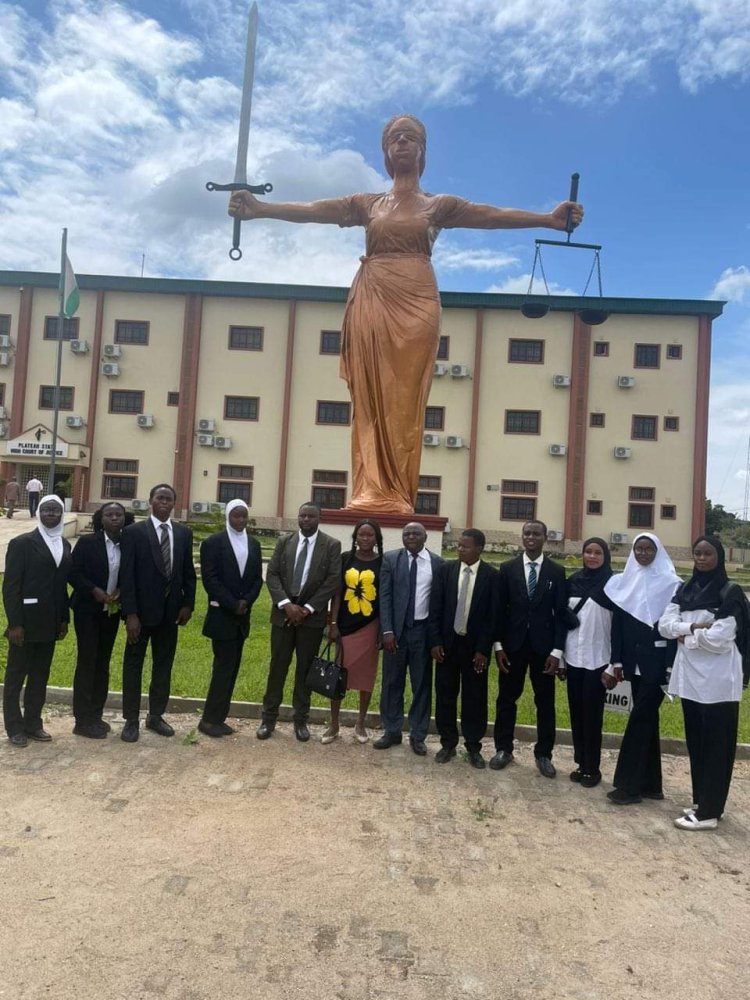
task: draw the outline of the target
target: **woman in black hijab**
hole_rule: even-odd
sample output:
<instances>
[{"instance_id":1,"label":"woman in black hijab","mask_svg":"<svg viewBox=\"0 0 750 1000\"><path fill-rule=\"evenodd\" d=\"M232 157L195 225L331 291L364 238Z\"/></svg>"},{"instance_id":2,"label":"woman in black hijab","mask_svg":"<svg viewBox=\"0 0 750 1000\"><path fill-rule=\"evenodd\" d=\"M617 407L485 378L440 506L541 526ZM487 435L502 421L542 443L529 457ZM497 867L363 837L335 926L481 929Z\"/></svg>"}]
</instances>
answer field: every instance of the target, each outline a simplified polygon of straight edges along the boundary
<instances>
[{"instance_id":1,"label":"woman in black hijab","mask_svg":"<svg viewBox=\"0 0 750 1000\"><path fill-rule=\"evenodd\" d=\"M602 538L592 537L584 542L582 552L583 568L567 579L567 594L570 623L564 654L575 763L579 766L570 775L571 780L585 787L595 787L600 781L601 738L606 690L600 678L610 661L612 606L602 590L612 574L609 546Z\"/></svg>"}]
</instances>

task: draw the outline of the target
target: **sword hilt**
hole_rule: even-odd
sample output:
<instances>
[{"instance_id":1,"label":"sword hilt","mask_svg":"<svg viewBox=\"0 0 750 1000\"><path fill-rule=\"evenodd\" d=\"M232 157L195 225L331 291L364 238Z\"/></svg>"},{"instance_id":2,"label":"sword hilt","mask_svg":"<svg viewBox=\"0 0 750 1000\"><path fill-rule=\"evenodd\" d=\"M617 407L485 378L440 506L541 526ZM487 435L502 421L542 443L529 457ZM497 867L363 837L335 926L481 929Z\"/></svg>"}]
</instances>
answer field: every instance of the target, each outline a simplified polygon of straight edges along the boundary
<instances>
[{"instance_id":1,"label":"sword hilt","mask_svg":"<svg viewBox=\"0 0 750 1000\"><path fill-rule=\"evenodd\" d=\"M569 202L577 202L580 175L576 172L571 175L571 182L569 196ZM570 242L570 237L575 227L575 226L571 224L571 210L569 207L567 214L565 229L568 235L568 242Z\"/></svg>"},{"instance_id":2,"label":"sword hilt","mask_svg":"<svg viewBox=\"0 0 750 1000\"><path fill-rule=\"evenodd\" d=\"M265 194L270 193L273 189L272 184L268 183L253 185L235 182L228 184L220 184L213 182L206 182L206 189L209 191L229 191L233 192L242 190L247 191L253 194ZM242 252L240 248L241 232L241 219L235 218L233 229L233 245L229 252L230 260L237 261L242 258Z\"/></svg>"}]
</instances>

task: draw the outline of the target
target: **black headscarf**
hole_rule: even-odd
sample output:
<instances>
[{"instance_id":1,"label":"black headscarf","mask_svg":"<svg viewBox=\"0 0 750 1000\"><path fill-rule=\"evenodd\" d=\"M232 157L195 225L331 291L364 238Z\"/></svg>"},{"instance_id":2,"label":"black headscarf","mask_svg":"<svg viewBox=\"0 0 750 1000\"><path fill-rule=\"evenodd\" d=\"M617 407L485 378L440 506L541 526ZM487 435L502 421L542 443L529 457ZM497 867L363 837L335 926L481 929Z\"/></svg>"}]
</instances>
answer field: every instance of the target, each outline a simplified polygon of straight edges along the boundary
<instances>
[{"instance_id":1,"label":"black headscarf","mask_svg":"<svg viewBox=\"0 0 750 1000\"><path fill-rule=\"evenodd\" d=\"M718 537L703 535L693 541L692 550L701 542L707 542L716 552L718 557L716 568L707 572L694 569L691 578L679 589L675 599L682 611L710 610L718 616L722 603L721 590L728 582L725 566L725 551ZM719 617L726 617L732 612L727 612Z\"/></svg>"},{"instance_id":2,"label":"black headscarf","mask_svg":"<svg viewBox=\"0 0 750 1000\"><path fill-rule=\"evenodd\" d=\"M582 548L582 554L588 545L594 543L600 546L604 555L604 560L601 566L593 570L585 567L573 574L566 582L568 598L586 598L591 599L605 607L612 608L611 601L603 594L603 589L613 572L611 568L611 554L607 542L598 537L591 537L584 542Z\"/></svg>"}]
</instances>

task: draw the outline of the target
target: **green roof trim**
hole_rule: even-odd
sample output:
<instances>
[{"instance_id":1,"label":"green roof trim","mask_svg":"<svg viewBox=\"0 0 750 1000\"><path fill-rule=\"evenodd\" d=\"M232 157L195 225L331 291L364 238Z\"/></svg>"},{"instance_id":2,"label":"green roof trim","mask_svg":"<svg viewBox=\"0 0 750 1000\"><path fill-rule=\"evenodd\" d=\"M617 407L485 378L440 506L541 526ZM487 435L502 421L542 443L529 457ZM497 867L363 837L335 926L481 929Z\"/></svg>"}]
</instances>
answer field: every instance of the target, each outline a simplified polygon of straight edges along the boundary
<instances>
[{"instance_id":1,"label":"green roof trim","mask_svg":"<svg viewBox=\"0 0 750 1000\"><path fill-rule=\"evenodd\" d=\"M111 291L171 295L197 294L207 296L270 299L292 299L300 301L345 303L349 291L345 287L221 281L175 278L150 278L76 274L80 291ZM611 297L541 296L534 294L533 300L548 304L552 311L569 312L584 308L602 309L613 314L664 315L704 315L714 319L722 314L725 302L717 300L690 300ZM441 304L447 308L520 310L527 297L520 294L457 292L441 292ZM57 273L18 271L0 271L0 286L32 287L57 289L59 280Z\"/></svg>"}]
</instances>

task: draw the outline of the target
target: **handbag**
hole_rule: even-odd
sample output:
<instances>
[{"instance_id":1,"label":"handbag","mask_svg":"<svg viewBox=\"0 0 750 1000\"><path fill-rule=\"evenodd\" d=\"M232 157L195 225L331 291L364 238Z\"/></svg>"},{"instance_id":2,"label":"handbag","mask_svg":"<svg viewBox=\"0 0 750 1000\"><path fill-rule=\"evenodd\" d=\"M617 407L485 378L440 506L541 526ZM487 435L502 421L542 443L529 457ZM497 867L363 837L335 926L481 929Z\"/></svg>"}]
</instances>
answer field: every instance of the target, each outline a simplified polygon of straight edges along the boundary
<instances>
[{"instance_id":1,"label":"handbag","mask_svg":"<svg viewBox=\"0 0 750 1000\"><path fill-rule=\"evenodd\" d=\"M579 627L580 623L578 616L579 611L588 598L587 594L576 604L575 608L566 608L566 612L565 621L568 631L573 631Z\"/></svg>"},{"instance_id":2,"label":"handbag","mask_svg":"<svg viewBox=\"0 0 750 1000\"><path fill-rule=\"evenodd\" d=\"M347 690L348 672L340 661L341 649L337 644L334 660L330 658L331 641L329 641L322 652L314 657L308 670L305 682L308 690L314 692L332 700L342 700Z\"/></svg>"}]
</instances>

